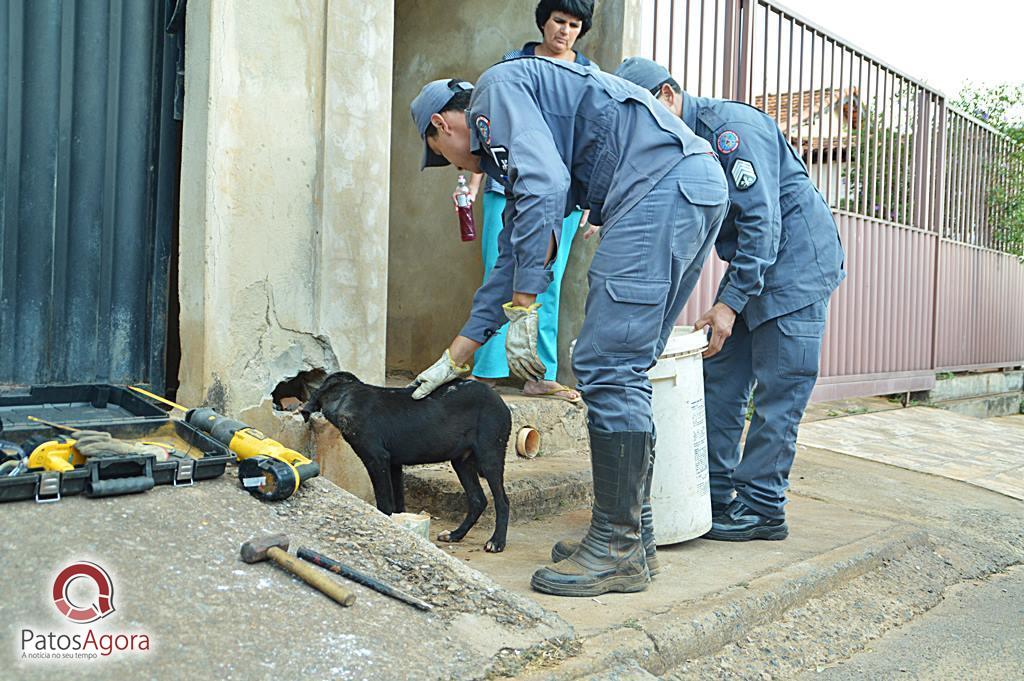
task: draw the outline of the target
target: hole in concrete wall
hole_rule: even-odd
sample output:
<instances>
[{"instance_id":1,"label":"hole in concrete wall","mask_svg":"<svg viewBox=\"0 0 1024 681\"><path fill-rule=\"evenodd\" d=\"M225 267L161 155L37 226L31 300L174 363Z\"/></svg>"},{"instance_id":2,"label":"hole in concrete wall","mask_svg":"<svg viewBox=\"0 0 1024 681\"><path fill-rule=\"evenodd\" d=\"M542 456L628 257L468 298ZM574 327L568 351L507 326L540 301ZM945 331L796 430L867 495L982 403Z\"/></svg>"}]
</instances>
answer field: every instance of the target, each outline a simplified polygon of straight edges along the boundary
<instances>
[{"instance_id":1,"label":"hole in concrete wall","mask_svg":"<svg viewBox=\"0 0 1024 681\"><path fill-rule=\"evenodd\" d=\"M289 411L297 410L303 403L307 401L313 392L323 381L328 373L322 369L316 368L311 370L301 372L295 376L279 383L272 393L273 405L276 410Z\"/></svg>"}]
</instances>

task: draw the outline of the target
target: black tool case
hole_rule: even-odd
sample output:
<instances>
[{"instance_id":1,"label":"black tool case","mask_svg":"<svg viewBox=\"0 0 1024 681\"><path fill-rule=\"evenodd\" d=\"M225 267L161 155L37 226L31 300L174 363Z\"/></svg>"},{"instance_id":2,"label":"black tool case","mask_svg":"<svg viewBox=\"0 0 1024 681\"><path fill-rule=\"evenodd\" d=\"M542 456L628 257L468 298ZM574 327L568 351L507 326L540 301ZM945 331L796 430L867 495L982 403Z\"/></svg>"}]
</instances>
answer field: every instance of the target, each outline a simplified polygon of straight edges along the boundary
<instances>
[{"instance_id":1,"label":"black tool case","mask_svg":"<svg viewBox=\"0 0 1024 681\"><path fill-rule=\"evenodd\" d=\"M54 436L67 433L27 419L29 415L66 426L108 432L116 439L145 440L156 432L170 433L188 445L183 457L172 457L165 461L158 461L152 456L124 456L90 459L87 463L67 472L30 470L19 475L0 477L0 502L33 499L39 502L57 501L63 496L79 494L96 497L143 492L157 485L185 486L222 475L234 454L223 445L181 420L171 420L161 408L123 387L91 384L68 386L36 386L25 389L0 389L0 438L19 445L35 435Z\"/></svg>"}]
</instances>

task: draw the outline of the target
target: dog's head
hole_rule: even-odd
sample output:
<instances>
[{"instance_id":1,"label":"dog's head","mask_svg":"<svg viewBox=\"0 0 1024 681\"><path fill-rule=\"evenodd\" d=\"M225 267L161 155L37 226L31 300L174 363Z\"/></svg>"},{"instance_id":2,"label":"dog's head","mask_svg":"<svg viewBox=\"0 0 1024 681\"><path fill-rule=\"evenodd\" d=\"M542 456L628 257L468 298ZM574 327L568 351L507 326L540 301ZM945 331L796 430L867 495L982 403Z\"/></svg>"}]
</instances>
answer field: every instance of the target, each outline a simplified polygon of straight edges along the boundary
<instances>
[{"instance_id":1,"label":"dog's head","mask_svg":"<svg viewBox=\"0 0 1024 681\"><path fill-rule=\"evenodd\" d=\"M352 372L340 371L328 375L306 403L302 405L299 411L304 421L308 422L311 414L320 411L322 403L333 399L344 394L351 387L363 384Z\"/></svg>"}]
</instances>

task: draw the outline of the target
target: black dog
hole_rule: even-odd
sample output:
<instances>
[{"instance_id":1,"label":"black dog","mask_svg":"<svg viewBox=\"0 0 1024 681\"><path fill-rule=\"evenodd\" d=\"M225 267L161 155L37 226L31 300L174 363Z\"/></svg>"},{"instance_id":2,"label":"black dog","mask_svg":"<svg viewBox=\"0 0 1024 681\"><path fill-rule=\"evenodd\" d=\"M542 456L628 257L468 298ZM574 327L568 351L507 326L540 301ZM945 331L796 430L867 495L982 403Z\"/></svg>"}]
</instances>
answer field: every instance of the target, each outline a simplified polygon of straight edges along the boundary
<instances>
[{"instance_id":1,"label":"black dog","mask_svg":"<svg viewBox=\"0 0 1024 681\"><path fill-rule=\"evenodd\" d=\"M500 552L505 548L509 508L503 482L505 452L511 429L511 414L504 402L491 388L477 381L459 380L440 387L421 401L411 399L413 388L389 388L367 385L348 372L337 372L328 376L300 410L307 422L310 414L319 411L338 429L365 466L372 483L378 509L386 514L405 511L401 466L450 461L466 493L468 504L467 517L457 529L440 533L438 540L459 542L479 519L487 504L478 476L486 478L494 500L496 515L495 532L485 546L487 552Z\"/></svg>"}]
</instances>

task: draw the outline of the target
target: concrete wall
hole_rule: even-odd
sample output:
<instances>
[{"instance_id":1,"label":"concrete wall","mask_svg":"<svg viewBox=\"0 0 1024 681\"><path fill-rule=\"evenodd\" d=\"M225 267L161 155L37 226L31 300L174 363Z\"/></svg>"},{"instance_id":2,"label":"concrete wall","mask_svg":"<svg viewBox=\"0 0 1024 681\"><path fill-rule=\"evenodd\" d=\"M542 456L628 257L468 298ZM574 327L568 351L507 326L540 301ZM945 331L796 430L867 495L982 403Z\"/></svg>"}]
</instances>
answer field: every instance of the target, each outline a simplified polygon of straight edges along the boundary
<instances>
[{"instance_id":1,"label":"concrete wall","mask_svg":"<svg viewBox=\"0 0 1024 681\"><path fill-rule=\"evenodd\" d=\"M351 370L368 381L383 381L386 319L389 167L393 18L392 0L301 0L253 5L215 0L192 0L188 6L186 84L181 201L180 282L182 358L179 401L189 405L208 404L285 440L288 445L313 449L307 430L271 408L270 394L279 383L311 368Z\"/></svg>"},{"instance_id":2,"label":"concrete wall","mask_svg":"<svg viewBox=\"0 0 1024 681\"><path fill-rule=\"evenodd\" d=\"M388 366L417 371L433 361L461 326L482 275L479 242L462 244L449 198L457 175L453 169L418 172L421 147L407 107L423 83L449 74L474 79L506 51L540 35L533 22L534 1L461 3L453 12L439 12L436 3L407 0L308 0L261 4L258 11L220 0L191 0L188 10L186 88L182 178L180 270L182 361L178 399L188 405L207 404L258 427L292 447L317 454L326 476L365 498L373 498L364 470L332 428L319 421L310 427L272 407L271 392L281 382L309 369L348 369L371 383L384 381L386 336ZM632 38L623 16L638 18L638 0L601 1L595 28L578 46L598 63L614 67ZM563 298L563 349L577 330L586 288L581 287L594 243L577 246Z\"/></svg>"},{"instance_id":3,"label":"concrete wall","mask_svg":"<svg viewBox=\"0 0 1024 681\"><path fill-rule=\"evenodd\" d=\"M418 170L423 148L407 108L424 83L438 78L457 76L472 80L509 50L541 37L533 18L536 0L487 0L451 5L452 10L438 11L437 3L412 0L396 0L395 57L391 149L393 191L391 196L387 368L418 372L434 361L458 331L467 317L472 296L483 277L479 242L464 243L459 240L457 220L449 199L459 173L453 168ZM620 62L624 45L631 51L639 44L639 0L600 0L594 29L576 46L604 68L612 69ZM562 296L560 343L563 352L578 330L586 291L580 287L595 244L594 240L582 247L581 232L575 244ZM560 372L568 371L568 361L560 358ZM483 220L478 201L477 221Z\"/></svg>"}]
</instances>

